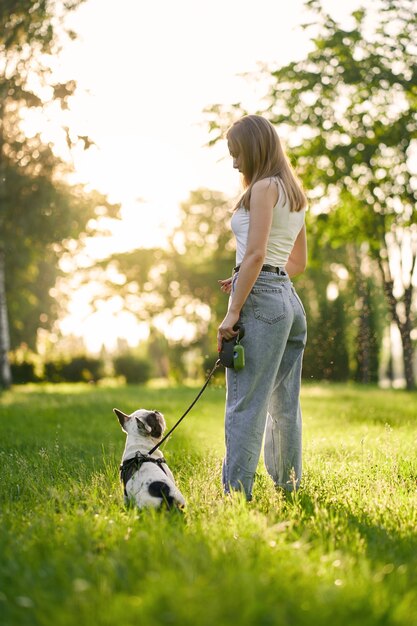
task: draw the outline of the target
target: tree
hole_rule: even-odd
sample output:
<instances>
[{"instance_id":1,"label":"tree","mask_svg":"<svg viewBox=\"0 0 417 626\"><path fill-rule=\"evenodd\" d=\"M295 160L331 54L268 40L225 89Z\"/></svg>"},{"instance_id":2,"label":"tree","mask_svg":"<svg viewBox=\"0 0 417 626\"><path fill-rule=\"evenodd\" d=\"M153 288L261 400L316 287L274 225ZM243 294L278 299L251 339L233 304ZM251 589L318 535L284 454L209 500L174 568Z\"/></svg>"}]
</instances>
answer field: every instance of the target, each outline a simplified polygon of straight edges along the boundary
<instances>
[{"instance_id":1,"label":"tree","mask_svg":"<svg viewBox=\"0 0 417 626\"><path fill-rule=\"evenodd\" d=\"M309 257L307 270L296 278L296 287L306 311L308 326L308 338L303 360L303 378L315 380L347 380L351 372L351 355L353 351L355 338L352 329L352 318L354 314L355 296L353 285L346 268L346 255L332 248L329 244L321 245L320 236L321 230L326 227L328 215L313 216L311 212L306 213L306 227L309 234Z\"/></svg>"},{"instance_id":2,"label":"tree","mask_svg":"<svg viewBox=\"0 0 417 626\"><path fill-rule=\"evenodd\" d=\"M366 384L378 382L380 344L381 340L380 323L379 304L377 296L380 291L380 284L375 285L374 277L371 273L373 268L365 249L358 249L357 244L351 243L346 246L350 266L352 270L351 274L356 299L355 306L358 315L354 321L357 329L355 340L355 370L354 377L356 381Z\"/></svg>"},{"instance_id":3,"label":"tree","mask_svg":"<svg viewBox=\"0 0 417 626\"><path fill-rule=\"evenodd\" d=\"M8 315L7 308L6 293L4 263L5 256L3 246L0 241L0 380L3 386L6 388L10 387L12 380L10 365L8 359L8 352L10 348L9 341Z\"/></svg>"},{"instance_id":4,"label":"tree","mask_svg":"<svg viewBox=\"0 0 417 626\"><path fill-rule=\"evenodd\" d=\"M205 353L216 343L217 328L226 311L228 298L219 290L218 279L231 276L235 258L234 243L229 224L232 215L230 201L220 192L204 189L199 189L191 192L187 201L181 205L180 224L171 237L171 262L164 276L165 286L165 293L170 295L167 302L172 310L180 306L177 314L196 325L198 341ZM206 307L208 316L202 317L202 307Z\"/></svg>"},{"instance_id":5,"label":"tree","mask_svg":"<svg viewBox=\"0 0 417 626\"><path fill-rule=\"evenodd\" d=\"M329 213L328 230L323 239L342 246L347 242L367 242L370 256L377 264L391 320L398 326L402 341L405 377L408 390L414 387L412 331L415 322L413 277L417 266L417 229L416 218L417 178L411 167L410 158L417 145L417 59L416 0L381 0L352 13L353 27L343 28L322 8L320 0L309 0L306 4L315 19L304 27L313 30L312 51L303 59L278 68L264 70L270 84L263 113L274 123L295 131L296 142L291 151L297 161L297 167L319 210ZM229 125L231 118L246 112L239 106L225 107L217 105L208 110L210 128L214 131L212 142L216 141L224 124Z\"/></svg>"},{"instance_id":6,"label":"tree","mask_svg":"<svg viewBox=\"0 0 417 626\"><path fill-rule=\"evenodd\" d=\"M16 346L22 341L33 347L38 327L51 325L57 311L56 303L49 293L59 272L57 260L69 247L74 249L74 243L87 228L89 220L96 216L96 212L116 216L119 209L98 193L86 193L81 186L72 186L65 181L71 167L55 154L53 146L44 143L40 133L28 139L22 128L22 115L29 109L43 109L53 102L59 103L64 110L76 87L75 81L71 80L61 83L54 83L48 61L59 49L59 40L64 32L63 24L66 14L80 4L80 0L64 3L53 0L6 0L0 7L0 248L3 252L0 283L6 287L0 291L0 371L4 373L0 379L0 384L6 387L11 383L8 375L7 348ZM69 148L73 142L68 129L64 129ZM11 340L8 336L7 308L10 327ZM80 141L87 145L86 138L78 137Z\"/></svg>"},{"instance_id":7,"label":"tree","mask_svg":"<svg viewBox=\"0 0 417 626\"><path fill-rule=\"evenodd\" d=\"M152 326L160 319L160 326L164 323L166 336L170 335L170 329L178 322L194 330L188 338L183 336L171 340L170 353L180 359L183 351L196 347L203 356L215 352L217 327L227 309L227 297L219 290L218 279L230 276L234 263L234 244L228 223L231 216L231 209L225 196L219 192L205 189L199 189L191 192L188 200L181 205L179 227L171 234L167 249L139 249L128 253L115 255L103 262L103 267L113 266L117 275L125 277L117 282L117 294L123 299L125 308L137 316L139 320L146 321ZM114 297L115 285L109 279L107 297Z\"/></svg>"}]
</instances>

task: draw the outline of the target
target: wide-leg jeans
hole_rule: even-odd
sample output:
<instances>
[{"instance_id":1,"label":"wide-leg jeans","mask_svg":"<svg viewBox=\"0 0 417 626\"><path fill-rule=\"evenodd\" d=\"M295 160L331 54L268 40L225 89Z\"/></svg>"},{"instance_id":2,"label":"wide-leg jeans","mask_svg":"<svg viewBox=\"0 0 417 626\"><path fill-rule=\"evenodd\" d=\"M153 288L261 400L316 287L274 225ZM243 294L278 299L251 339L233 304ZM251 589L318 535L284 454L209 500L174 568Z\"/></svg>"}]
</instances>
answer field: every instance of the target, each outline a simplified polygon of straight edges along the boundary
<instances>
[{"instance_id":1,"label":"wide-leg jeans","mask_svg":"<svg viewBox=\"0 0 417 626\"><path fill-rule=\"evenodd\" d=\"M267 471L276 485L290 491L299 487L302 471L302 419L300 405L300 394L302 359L306 341L307 327L304 308L288 276L261 271L241 312L240 320L245 328L245 335L241 341L245 351L245 368L237 371L230 368L226 369L225 454L223 465L222 480L225 493L235 490L244 491L247 499L251 499L254 478L264 441L264 460ZM233 278L232 294L239 276L238 272Z\"/></svg>"}]
</instances>

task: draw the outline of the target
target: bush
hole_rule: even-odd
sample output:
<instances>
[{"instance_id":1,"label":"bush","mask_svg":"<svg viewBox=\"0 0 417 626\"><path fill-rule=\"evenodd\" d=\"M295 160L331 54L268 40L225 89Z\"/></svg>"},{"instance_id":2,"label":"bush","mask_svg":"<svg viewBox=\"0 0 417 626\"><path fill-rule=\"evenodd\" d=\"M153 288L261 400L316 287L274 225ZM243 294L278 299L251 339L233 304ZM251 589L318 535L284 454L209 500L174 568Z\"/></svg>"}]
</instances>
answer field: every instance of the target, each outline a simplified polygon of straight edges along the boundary
<instances>
[{"instance_id":1,"label":"bush","mask_svg":"<svg viewBox=\"0 0 417 626\"><path fill-rule=\"evenodd\" d=\"M72 358L72 360L64 364L62 372L66 382L78 382L82 381L87 382L91 381L95 382L102 377L102 373L103 365L101 360L97 358L92 358L84 356Z\"/></svg>"},{"instance_id":2,"label":"bush","mask_svg":"<svg viewBox=\"0 0 417 626\"><path fill-rule=\"evenodd\" d=\"M62 382L95 382L102 377L103 365L101 359L83 356L73 358L69 361L50 361L45 363L44 368L44 379L49 382L57 383Z\"/></svg>"},{"instance_id":3,"label":"bush","mask_svg":"<svg viewBox=\"0 0 417 626\"><path fill-rule=\"evenodd\" d=\"M54 383L64 382L63 373L64 361L48 361L44 363L44 381Z\"/></svg>"},{"instance_id":4,"label":"bush","mask_svg":"<svg viewBox=\"0 0 417 626\"><path fill-rule=\"evenodd\" d=\"M33 351L25 344L23 343L8 354L13 384L22 384L40 381L42 374L42 365L40 356Z\"/></svg>"},{"instance_id":5,"label":"bush","mask_svg":"<svg viewBox=\"0 0 417 626\"><path fill-rule=\"evenodd\" d=\"M23 384L31 382L38 382L39 379L35 372L35 367L34 362L24 361L17 363L11 363L12 380L14 384Z\"/></svg>"},{"instance_id":6,"label":"bush","mask_svg":"<svg viewBox=\"0 0 417 626\"><path fill-rule=\"evenodd\" d=\"M125 377L127 383L137 383L135 384L143 383L149 380L151 373L151 366L148 360L132 355L125 354L115 358L113 362L115 373L116 375L120 375Z\"/></svg>"}]
</instances>

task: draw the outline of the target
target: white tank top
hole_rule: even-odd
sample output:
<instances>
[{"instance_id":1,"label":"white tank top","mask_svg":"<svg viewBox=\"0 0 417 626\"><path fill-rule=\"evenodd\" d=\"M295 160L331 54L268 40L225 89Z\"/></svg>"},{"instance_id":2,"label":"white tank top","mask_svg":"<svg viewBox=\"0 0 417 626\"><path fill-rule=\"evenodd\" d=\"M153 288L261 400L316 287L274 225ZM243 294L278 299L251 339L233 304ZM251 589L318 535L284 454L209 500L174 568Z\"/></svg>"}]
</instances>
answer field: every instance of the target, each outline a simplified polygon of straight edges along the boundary
<instances>
[{"instance_id":1,"label":"white tank top","mask_svg":"<svg viewBox=\"0 0 417 626\"><path fill-rule=\"evenodd\" d=\"M289 203L282 183L277 177L276 179L279 189L279 196L276 204L273 209L273 216L264 263L280 267L285 267L294 244L296 238L304 224L305 218L305 209L291 212ZM236 239L236 266L241 263L246 252L247 243L249 228L250 212L241 205L234 213L231 220L231 227Z\"/></svg>"}]
</instances>

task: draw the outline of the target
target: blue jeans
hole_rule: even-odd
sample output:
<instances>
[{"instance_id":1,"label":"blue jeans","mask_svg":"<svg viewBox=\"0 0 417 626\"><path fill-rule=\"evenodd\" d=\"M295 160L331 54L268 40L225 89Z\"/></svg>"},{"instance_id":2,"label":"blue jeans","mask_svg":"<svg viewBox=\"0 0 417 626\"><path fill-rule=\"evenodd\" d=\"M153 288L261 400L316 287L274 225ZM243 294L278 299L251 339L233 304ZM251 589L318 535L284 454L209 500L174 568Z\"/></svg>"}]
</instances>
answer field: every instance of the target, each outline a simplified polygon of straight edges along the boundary
<instances>
[{"instance_id":1,"label":"blue jeans","mask_svg":"<svg viewBox=\"0 0 417 626\"><path fill-rule=\"evenodd\" d=\"M264 453L265 466L275 485L291 491L300 485L302 466L302 422L299 398L300 394L302 359L306 341L307 327L304 308L288 276L283 276L270 272L261 272L241 312L240 320L245 327L245 335L241 341L245 351L245 366L242 370L226 369L226 396L225 429L226 452L223 464L222 480L225 493L235 490L244 491L247 499L251 499L255 472L259 461L263 439L265 434ZM239 275L235 274L232 285L232 294Z\"/></svg>"}]
</instances>

